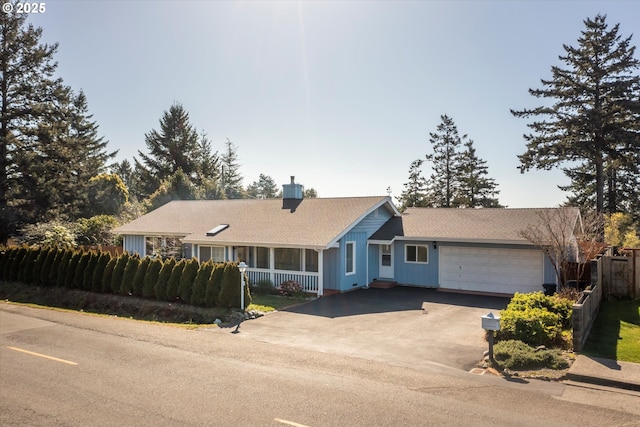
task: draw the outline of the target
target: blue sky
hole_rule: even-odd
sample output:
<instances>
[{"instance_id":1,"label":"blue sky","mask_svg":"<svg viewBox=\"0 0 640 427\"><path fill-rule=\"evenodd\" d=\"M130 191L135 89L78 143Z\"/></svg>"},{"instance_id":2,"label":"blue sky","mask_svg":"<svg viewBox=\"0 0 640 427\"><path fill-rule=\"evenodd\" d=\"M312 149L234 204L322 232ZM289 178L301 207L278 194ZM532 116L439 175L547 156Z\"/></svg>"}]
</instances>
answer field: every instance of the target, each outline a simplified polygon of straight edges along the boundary
<instances>
[{"instance_id":1,"label":"blue sky","mask_svg":"<svg viewBox=\"0 0 640 427\"><path fill-rule=\"evenodd\" d=\"M527 90L540 87L567 44L576 46L585 18L605 13L610 26L620 22L620 33L625 37L634 34L633 45L640 46L640 1L452 1L264 2L180 1L76 1L48 0L45 14L31 16L28 21L43 28L45 43L58 42L58 74L71 88L85 90L91 110L111 150L119 150L118 160L133 158L139 149L146 153L144 134L159 127L159 118L175 101L183 104L196 128L207 133L215 150L222 151L227 137L237 146L245 186L256 180L260 173L272 176L278 184L288 183L290 174L307 187L314 187L321 197L384 195L390 186L394 197L401 195L411 162L430 152L429 133L435 131L442 113L452 117L460 132L473 139L479 156L488 162L489 174L499 184L501 202L511 207L556 206L567 198L556 186L568 183L560 170L519 173L517 156L525 151L526 120L513 117L508 110L541 105Z\"/></svg>"}]
</instances>

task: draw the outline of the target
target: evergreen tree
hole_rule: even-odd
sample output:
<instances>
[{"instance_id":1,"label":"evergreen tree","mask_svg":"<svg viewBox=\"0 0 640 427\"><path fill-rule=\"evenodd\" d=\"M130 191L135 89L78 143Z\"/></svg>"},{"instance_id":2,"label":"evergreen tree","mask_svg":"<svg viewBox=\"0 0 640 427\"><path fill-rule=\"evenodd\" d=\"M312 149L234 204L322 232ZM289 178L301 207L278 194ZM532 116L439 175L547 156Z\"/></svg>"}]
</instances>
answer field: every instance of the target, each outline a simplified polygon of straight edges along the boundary
<instances>
[{"instance_id":1,"label":"evergreen tree","mask_svg":"<svg viewBox=\"0 0 640 427\"><path fill-rule=\"evenodd\" d=\"M251 198L258 199L265 199L276 198L278 194L279 189L272 177L268 176L269 175L259 174L259 179L248 186L246 191L247 195Z\"/></svg>"},{"instance_id":2,"label":"evergreen tree","mask_svg":"<svg viewBox=\"0 0 640 427\"><path fill-rule=\"evenodd\" d=\"M180 278L180 284L179 288L178 293L179 298L184 302L188 304L191 302L191 298L193 290L193 285L198 272L199 266L199 262L195 257L187 261L183 271Z\"/></svg>"},{"instance_id":3,"label":"evergreen tree","mask_svg":"<svg viewBox=\"0 0 640 427\"><path fill-rule=\"evenodd\" d=\"M118 215L123 209L128 200L128 190L121 178L116 174L109 174L103 173L90 178L87 185L87 192L88 202L81 214L85 217L89 217L107 215Z\"/></svg>"},{"instance_id":4,"label":"evergreen tree","mask_svg":"<svg viewBox=\"0 0 640 427\"><path fill-rule=\"evenodd\" d=\"M460 168L460 157L459 150L463 140L466 140L467 136L460 137L456 126L452 119L446 115L441 115L441 122L437 127L437 131L430 134L430 141L434 153L426 155L426 159L431 162L431 168L433 172L428 182L428 204L434 207L452 207L458 188L458 172Z\"/></svg>"},{"instance_id":5,"label":"evergreen tree","mask_svg":"<svg viewBox=\"0 0 640 427\"><path fill-rule=\"evenodd\" d=\"M241 276L237 264L229 262L225 264L224 273L222 280L222 286L218 298L217 305L221 307L240 307L241 299Z\"/></svg>"},{"instance_id":6,"label":"evergreen tree","mask_svg":"<svg viewBox=\"0 0 640 427\"><path fill-rule=\"evenodd\" d=\"M104 269L101 284L101 289L102 293L111 293L111 284L115 267L119 261L120 257L113 257L109 259L109 260Z\"/></svg>"},{"instance_id":7,"label":"evergreen tree","mask_svg":"<svg viewBox=\"0 0 640 427\"><path fill-rule=\"evenodd\" d=\"M94 273L98 263L100 257L100 253L95 251L90 251L90 256L86 267L83 274L82 285L82 289L87 290L92 290L92 282Z\"/></svg>"},{"instance_id":8,"label":"evergreen tree","mask_svg":"<svg viewBox=\"0 0 640 427\"><path fill-rule=\"evenodd\" d=\"M166 299L169 301L175 301L178 297L178 293L180 286L180 279L181 277L187 262L185 259L182 259L176 263L171 272L171 275L167 284L166 293Z\"/></svg>"},{"instance_id":9,"label":"evergreen tree","mask_svg":"<svg viewBox=\"0 0 640 427\"><path fill-rule=\"evenodd\" d=\"M572 185L564 188L574 191L578 200L587 201L595 194L595 210L600 213L606 210L609 214L618 211L619 198L610 197L605 207L605 179L611 178L610 195L615 195L621 182L615 179L615 171L623 168L636 183L639 172L640 156L640 76L636 71L640 66L640 61L634 58L635 46L631 46L631 36L623 39L619 34L619 23L609 29L605 16L599 14L594 19L584 19L585 28L578 39L578 47L563 45L565 54L558 57L567 67L551 66L551 79L541 79L543 89L528 89L532 96L549 100L549 105L512 112L516 117L536 119L527 125L533 132L523 136L527 144L527 151L519 156L522 172L532 169L548 169L566 162L578 162L579 166L567 169Z\"/></svg>"},{"instance_id":10,"label":"evergreen tree","mask_svg":"<svg viewBox=\"0 0 640 427\"><path fill-rule=\"evenodd\" d=\"M148 297L154 296L153 286L155 286L155 280L150 288L147 295L143 295L144 287L144 281L147 270L151 261L151 257L145 257L141 260L133 279L133 295L137 296L141 296Z\"/></svg>"},{"instance_id":11,"label":"evergreen tree","mask_svg":"<svg viewBox=\"0 0 640 427\"><path fill-rule=\"evenodd\" d=\"M228 138L225 144L226 149L221 156L222 169L221 178L221 184L227 199L237 199L245 197L242 182L243 179L239 171L240 165L238 162L238 156L236 147Z\"/></svg>"},{"instance_id":12,"label":"evergreen tree","mask_svg":"<svg viewBox=\"0 0 640 427\"><path fill-rule=\"evenodd\" d=\"M417 159L412 162L409 171L409 181L404 184L404 189L400 196L396 199L400 205L400 210L403 211L408 207L422 207L426 206L426 188L427 182L422 174L421 167L424 161L421 159Z\"/></svg>"},{"instance_id":13,"label":"evergreen tree","mask_svg":"<svg viewBox=\"0 0 640 427\"><path fill-rule=\"evenodd\" d=\"M166 263L163 266L163 262L160 259L156 258L154 259L150 259L149 264L144 277L144 283L142 293L143 297L147 298L151 298L155 296L159 300L165 300L164 292L161 299L156 292L158 288L157 284L159 280L160 274Z\"/></svg>"},{"instance_id":14,"label":"evergreen tree","mask_svg":"<svg viewBox=\"0 0 640 427\"><path fill-rule=\"evenodd\" d=\"M61 287L65 285L66 276L69 268L69 265L75 251L69 249L65 249L57 268L57 275L56 286Z\"/></svg>"},{"instance_id":15,"label":"evergreen tree","mask_svg":"<svg viewBox=\"0 0 640 427\"><path fill-rule=\"evenodd\" d=\"M130 256L126 251L119 257L117 262L114 267L111 279L110 288L113 293L120 293L123 281L124 272L128 263Z\"/></svg>"},{"instance_id":16,"label":"evergreen tree","mask_svg":"<svg viewBox=\"0 0 640 427\"><path fill-rule=\"evenodd\" d=\"M97 135L97 125L89 114L85 95L81 91L77 96L68 87L61 87L55 92L56 98L48 103L50 114L38 123L32 137L16 159L16 168L20 171L22 178L17 188L22 202L17 207L24 217L30 222L55 219L75 220L84 214L89 207L88 188L91 177L105 169L106 161L117 153L104 153L107 143Z\"/></svg>"},{"instance_id":17,"label":"evergreen tree","mask_svg":"<svg viewBox=\"0 0 640 427\"><path fill-rule=\"evenodd\" d=\"M201 306L205 304L205 299L207 287L212 272L214 268L214 265L212 261L208 261L201 264L196 276L194 283L193 290L190 303L195 306Z\"/></svg>"},{"instance_id":18,"label":"evergreen tree","mask_svg":"<svg viewBox=\"0 0 640 427\"><path fill-rule=\"evenodd\" d=\"M207 283L207 286L205 294L205 300L204 304L208 307L214 307L218 305L218 297L222 288L222 282L224 275L225 264L220 263L216 263L211 274Z\"/></svg>"},{"instance_id":19,"label":"evergreen tree","mask_svg":"<svg viewBox=\"0 0 640 427\"><path fill-rule=\"evenodd\" d=\"M15 161L20 158L26 148L27 141L39 121L48 114L48 102L61 84L61 80L53 78L58 64L53 60L59 44L41 44L42 29L26 24L27 14L1 13L0 18L0 193L0 244L5 244L10 234L14 232L17 224L21 219L21 214L10 200L15 200L22 175L16 167Z\"/></svg>"},{"instance_id":20,"label":"evergreen tree","mask_svg":"<svg viewBox=\"0 0 640 427\"><path fill-rule=\"evenodd\" d=\"M477 155L472 140L467 140L464 145L465 149L460 156L460 169L458 173L459 184L458 185L458 192L454 201L454 205L461 207L481 207L490 208L501 207L496 196L499 192L497 189L497 185L493 179L488 177L488 168L485 160L480 159Z\"/></svg>"},{"instance_id":21,"label":"evergreen tree","mask_svg":"<svg viewBox=\"0 0 640 427\"><path fill-rule=\"evenodd\" d=\"M40 278L39 283L42 285L47 287L52 285L54 282L52 279L52 271L56 265L56 261L58 258L61 251L56 248L51 248L45 260L44 264L40 273Z\"/></svg>"},{"instance_id":22,"label":"evergreen tree","mask_svg":"<svg viewBox=\"0 0 640 427\"><path fill-rule=\"evenodd\" d=\"M87 266L91 257L91 253L85 252L80 251L81 255L77 265L75 271L72 284L73 284L73 288L79 289L83 289L84 277L84 273Z\"/></svg>"},{"instance_id":23,"label":"evergreen tree","mask_svg":"<svg viewBox=\"0 0 640 427\"><path fill-rule=\"evenodd\" d=\"M159 276L154 286L154 293L157 300L168 300L167 292L169 280L170 280L172 271L176 264L176 259L172 257L165 261L159 273Z\"/></svg>"},{"instance_id":24,"label":"evergreen tree","mask_svg":"<svg viewBox=\"0 0 640 427\"><path fill-rule=\"evenodd\" d=\"M133 295L133 287L135 274L138 269L140 264L140 257L136 254L130 257L126 265L123 275L120 291L121 295Z\"/></svg>"},{"instance_id":25,"label":"evergreen tree","mask_svg":"<svg viewBox=\"0 0 640 427\"><path fill-rule=\"evenodd\" d=\"M105 274L105 270L112 258L111 254L107 252L101 252L96 266L93 273L91 285L91 290L94 292L102 292L102 284L103 278Z\"/></svg>"},{"instance_id":26,"label":"evergreen tree","mask_svg":"<svg viewBox=\"0 0 640 427\"><path fill-rule=\"evenodd\" d=\"M67 269L66 274L64 281L64 286L67 288L74 288L74 280L77 268L81 258L82 258L83 252L78 250L73 253L70 259Z\"/></svg>"},{"instance_id":27,"label":"evergreen tree","mask_svg":"<svg viewBox=\"0 0 640 427\"><path fill-rule=\"evenodd\" d=\"M160 121L160 131L152 130L145 135L145 141L149 154L138 152L141 161L135 160L135 168L140 179L136 196L140 199L146 198L158 189L163 181L167 180L179 170L198 188L204 187L204 180L215 180L217 176L217 155L211 152L211 146L205 135L199 136L194 126L190 123L188 114L181 104L175 102L169 110L165 111Z\"/></svg>"}]
</instances>

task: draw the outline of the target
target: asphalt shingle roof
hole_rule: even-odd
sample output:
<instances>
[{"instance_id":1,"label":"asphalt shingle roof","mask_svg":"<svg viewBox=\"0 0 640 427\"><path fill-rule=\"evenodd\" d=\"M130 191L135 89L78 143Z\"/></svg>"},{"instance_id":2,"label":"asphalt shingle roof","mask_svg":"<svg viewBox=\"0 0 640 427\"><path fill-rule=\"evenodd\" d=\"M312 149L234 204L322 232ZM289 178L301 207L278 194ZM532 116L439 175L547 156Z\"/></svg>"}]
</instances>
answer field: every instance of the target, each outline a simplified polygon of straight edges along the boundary
<instances>
[{"instance_id":1,"label":"asphalt shingle roof","mask_svg":"<svg viewBox=\"0 0 640 427\"><path fill-rule=\"evenodd\" d=\"M417 239L449 241L528 243L519 233L528 226L538 224L541 220L541 214L545 211L556 211L560 209L568 209L572 229L567 231L570 236L579 218L579 210L575 208L512 208L478 209L436 208L409 208L403 213L401 218L392 218L377 232L373 234L369 240L390 241L395 236L402 237L406 239Z\"/></svg>"},{"instance_id":2,"label":"asphalt shingle roof","mask_svg":"<svg viewBox=\"0 0 640 427\"><path fill-rule=\"evenodd\" d=\"M173 201L133 221L114 230L116 233L135 235L164 235L187 236L181 240L185 243L280 245L288 246L326 247L363 217L378 207L391 202L389 197L375 196L376 197L321 198L297 200L283 199L252 200L248 199L226 200ZM207 236L207 232L221 224L229 224L229 227L212 236Z\"/></svg>"}]
</instances>

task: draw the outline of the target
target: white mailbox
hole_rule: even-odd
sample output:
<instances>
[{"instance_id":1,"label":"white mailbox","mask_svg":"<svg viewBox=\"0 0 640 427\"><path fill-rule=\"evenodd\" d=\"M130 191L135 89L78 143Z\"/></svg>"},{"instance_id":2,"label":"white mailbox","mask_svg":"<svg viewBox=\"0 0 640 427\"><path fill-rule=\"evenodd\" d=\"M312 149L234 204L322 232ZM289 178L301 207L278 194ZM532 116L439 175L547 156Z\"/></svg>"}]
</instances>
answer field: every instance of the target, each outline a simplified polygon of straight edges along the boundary
<instances>
[{"instance_id":1,"label":"white mailbox","mask_svg":"<svg viewBox=\"0 0 640 427\"><path fill-rule=\"evenodd\" d=\"M486 330L488 330L495 331L500 330L500 316L497 316L490 312L486 315L484 315L480 318L482 318L482 328Z\"/></svg>"}]
</instances>

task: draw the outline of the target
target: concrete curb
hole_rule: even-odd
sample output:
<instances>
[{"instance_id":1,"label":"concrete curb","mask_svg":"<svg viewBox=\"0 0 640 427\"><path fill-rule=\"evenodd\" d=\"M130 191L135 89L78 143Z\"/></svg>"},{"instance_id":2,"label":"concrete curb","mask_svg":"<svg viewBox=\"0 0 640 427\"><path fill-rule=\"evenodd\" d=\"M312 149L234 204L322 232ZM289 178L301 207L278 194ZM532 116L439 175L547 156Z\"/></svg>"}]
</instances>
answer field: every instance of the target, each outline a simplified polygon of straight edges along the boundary
<instances>
[{"instance_id":1,"label":"concrete curb","mask_svg":"<svg viewBox=\"0 0 640 427\"><path fill-rule=\"evenodd\" d=\"M640 392L640 364L612 360L579 355L570 368L566 375L567 379L573 381Z\"/></svg>"}]
</instances>

